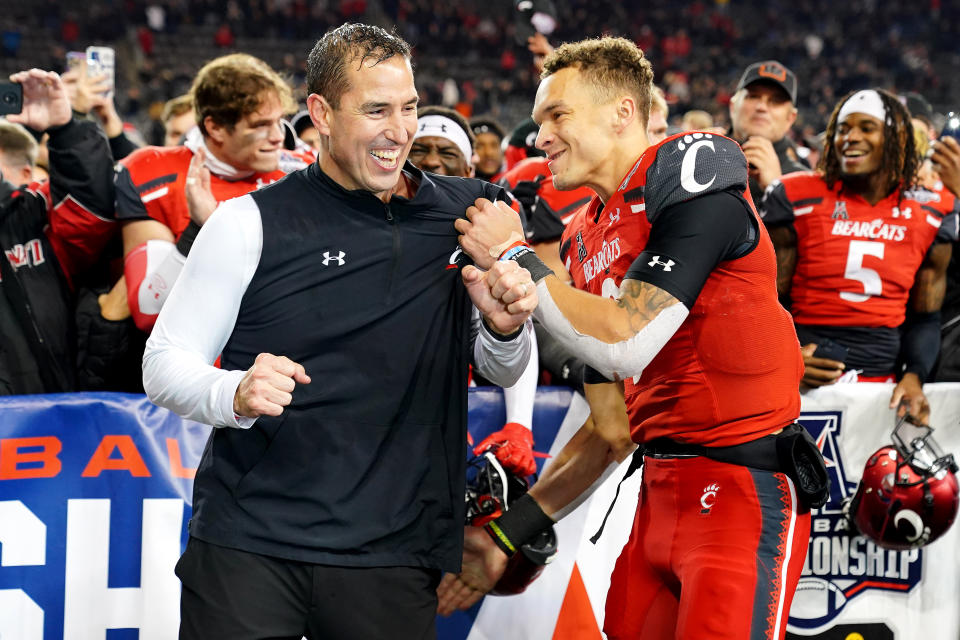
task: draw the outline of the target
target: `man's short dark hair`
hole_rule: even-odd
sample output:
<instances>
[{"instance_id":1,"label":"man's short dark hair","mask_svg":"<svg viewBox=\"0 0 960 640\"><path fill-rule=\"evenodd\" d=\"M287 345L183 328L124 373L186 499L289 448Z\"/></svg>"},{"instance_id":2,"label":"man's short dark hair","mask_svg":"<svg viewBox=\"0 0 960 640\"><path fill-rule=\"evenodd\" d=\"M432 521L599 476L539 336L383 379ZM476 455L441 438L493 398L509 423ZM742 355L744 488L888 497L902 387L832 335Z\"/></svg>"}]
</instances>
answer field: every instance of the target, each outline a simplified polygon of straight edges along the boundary
<instances>
[{"instance_id":1,"label":"man's short dark hair","mask_svg":"<svg viewBox=\"0 0 960 640\"><path fill-rule=\"evenodd\" d=\"M470 119L470 126L475 136L484 133L491 133L497 136L500 141L506 136L506 132L503 126L497 121L492 118L484 117L479 117Z\"/></svg>"},{"instance_id":2,"label":"man's short dark hair","mask_svg":"<svg viewBox=\"0 0 960 640\"><path fill-rule=\"evenodd\" d=\"M338 108L340 99L349 88L345 65L356 60L360 66L369 58L374 59L376 65L397 55L410 59L410 45L397 35L375 26L355 23L346 23L326 33L317 43L308 56L307 67L307 86L309 93L315 93L325 98L332 108Z\"/></svg>"},{"instance_id":3,"label":"man's short dark hair","mask_svg":"<svg viewBox=\"0 0 960 640\"><path fill-rule=\"evenodd\" d=\"M476 142L476 138L472 131L470 126L462 114L453 109L441 106L433 105L418 108L417 114L418 118L434 115L447 117L457 123L463 130L466 134L470 142L471 148L475 147ZM470 158L466 158L467 162L470 163Z\"/></svg>"}]
</instances>

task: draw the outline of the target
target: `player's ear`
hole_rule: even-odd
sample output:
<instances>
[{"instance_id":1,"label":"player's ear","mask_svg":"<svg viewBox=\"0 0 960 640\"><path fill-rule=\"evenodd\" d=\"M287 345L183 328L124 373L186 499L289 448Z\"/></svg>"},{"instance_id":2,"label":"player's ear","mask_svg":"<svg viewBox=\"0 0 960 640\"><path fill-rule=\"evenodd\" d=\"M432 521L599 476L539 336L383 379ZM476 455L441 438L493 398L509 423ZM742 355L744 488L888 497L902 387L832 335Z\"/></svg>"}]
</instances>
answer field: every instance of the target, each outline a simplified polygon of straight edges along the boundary
<instances>
[{"instance_id":1,"label":"player's ear","mask_svg":"<svg viewBox=\"0 0 960 640\"><path fill-rule=\"evenodd\" d=\"M615 128L618 133L622 132L630 125L635 122L639 122L639 112L637 102L633 96L627 95L622 95L615 103Z\"/></svg>"},{"instance_id":2,"label":"player's ear","mask_svg":"<svg viewBox=\"0 0 960 640\"><path fill-rule=\"evenodd\" d=\"M332 109L326 99L320 95L312 92L307 99L307 106L311 119L321 136L329 136L330 132L330 120L332 113Z\"/></svg>"}]
</instances>

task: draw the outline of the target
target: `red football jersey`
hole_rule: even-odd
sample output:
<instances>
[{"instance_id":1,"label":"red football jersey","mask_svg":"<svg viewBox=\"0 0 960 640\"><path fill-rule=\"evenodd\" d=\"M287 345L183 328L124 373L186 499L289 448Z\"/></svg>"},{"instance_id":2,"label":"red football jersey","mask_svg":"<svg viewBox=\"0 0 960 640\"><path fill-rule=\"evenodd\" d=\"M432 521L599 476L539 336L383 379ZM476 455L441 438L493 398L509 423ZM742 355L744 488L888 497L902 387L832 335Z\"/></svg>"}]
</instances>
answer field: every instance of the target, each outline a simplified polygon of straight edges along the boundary
<instances>
[{"instance_id":1,"label":"red football jersey","mask_svg":"<svg viewBox=\"0 0 960 640\"><path fill-rule=\"evenodd\" d=\"M134 152L120 162L120 174L117 179L117 218L123 221L153 219L167 225L177 239L190 221L184 189L186 176L193 152L185 146L172 147L145 147ZM218 202L241 196L278 180L287 174L283 169L265 173L256 173L243 179L228 181L216 175L211 175L211 191ZM306 162L300 162L298 167L306 166ZM292 152L282 152L289 156Z\"/></svg>"},{"instance_id":2,"label":"red football jersey","mask_svg":"<svg viewBox=\"0 0 960 640\"><path fill-rule=\"evenodd\" d=\"M576 189L565 191L558 190L553 185L553 177L548 165L548 159L543 157L533 157L525 159L501 175L501 184L505 184L510 188L516 187L519 182L527 181L540 182L540 187L537 193L541 200L545 202L553 213L563 224L567 224L578 208L583 206L595 195L593 191L587 187L580 187Z\"/></svg>"},{"instance_id":3,"label":"red football jersey","mask_svg":"<svg viewBox=\"0 0 960 640\"><path fill-rule=\"evenodd\" d=\"M869 327L897 327L903 323L909 296L918 269L939 233L945 241L956 240L956 198L949 193L920 189L909 191L900 202L896 192L873 205L856 194L843 192L841 180L830 189L819 174L811 171L786 175L765 194L762 207L764 222L771 225L792 223L797 235L797 262L790 289L791 311L797 324Z\"/></svg>"},{"instance_id":4,"label":"red football jersey","mask_svg":"<svg viewBox=\"0 0 960 640\"><path fill-rule=\"evenodd\" d=\"M743 258L721 262L711 273L684 323L638 378L625 380L625 393L633 439L638 443L661 437L710 446L730 446L770 434L797 419L800 410L799 383L803 368L798 342L791 318L777 300L775 255L768 235L760 224L759 244ZM659 215L669 215L668 206L712 192L733 188L749 197L745 158L737 143L717 134L689 133L673 136L646 150L605 205L596 198L576 215L566 228L561 245L568 269L577 288L612 298L618 297L622 278L648 242L652 220Z\"/></svg>"}]
</instances>

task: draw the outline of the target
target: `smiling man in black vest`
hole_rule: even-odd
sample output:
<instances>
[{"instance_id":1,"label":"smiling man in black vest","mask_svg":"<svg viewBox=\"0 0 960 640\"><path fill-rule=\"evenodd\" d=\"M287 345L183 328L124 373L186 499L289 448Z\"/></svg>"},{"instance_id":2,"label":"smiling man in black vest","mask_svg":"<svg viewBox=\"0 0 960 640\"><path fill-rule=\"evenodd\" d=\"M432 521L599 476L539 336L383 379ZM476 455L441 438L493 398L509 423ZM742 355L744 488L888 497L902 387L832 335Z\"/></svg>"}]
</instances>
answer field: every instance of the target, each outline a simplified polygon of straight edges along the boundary
<instances>
[{"instance_id":1,"label":"smiling man in black vest","mask_svg":"<svg viewBox=\"0 0 960 640\"><path fill-rule=\"evenodd\" d=\"M268 187L222 204L203 227L152 334L144 358L144 385L153 401L184 416L215 425L197 472L189 544L176 570L183 583L181 638L433 638L439 572L459 569L462 540L467 369L471 361L485 377L506 386L514 383L528 360L529 342L521 326L538 301L528 273L510 260L490 269L511 284L500 300L492 296L484 273L465 262L453 223L478 198L501 198L501 189L479 181L423 174L406 161L417 125L417 99L407 43L377 27L349 23L324 35L308 60L309 113L322 138L318 162ZM485 319L477 331L471 331L471 301ZM222 370L211 366L220 353Z\"/></svg>"}]
</instances>

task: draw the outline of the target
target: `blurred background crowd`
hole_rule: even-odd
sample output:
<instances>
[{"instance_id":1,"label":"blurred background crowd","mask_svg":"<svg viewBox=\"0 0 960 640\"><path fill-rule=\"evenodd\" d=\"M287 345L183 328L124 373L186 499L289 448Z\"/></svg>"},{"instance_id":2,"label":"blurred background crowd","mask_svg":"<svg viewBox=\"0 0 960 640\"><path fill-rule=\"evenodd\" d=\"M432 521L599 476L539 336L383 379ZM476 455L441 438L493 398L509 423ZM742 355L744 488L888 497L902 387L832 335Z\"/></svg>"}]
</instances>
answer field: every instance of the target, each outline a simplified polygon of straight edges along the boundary
<instances>
[{"instance_id":1,"label":"blurred background crowd","mask_svg":"<svg viewBox=\"0 0 960 640\"><path fill-rule=\"evenodd\" d=\"M304 99L305 57L317 37L331 27L352 19L392 26L412 45L422 103L456 106L467 115L491 114L509 125L528 114L536 78L524 38L516 38L515 9L510 0L465 0L453 3L434 0L95 0L81 4L50 1L10 4L0 19L0 72L7 74L30 66L61 71L66 52L95 44L111 45L118 50L117 108L122 117L142 130L148 143L159 143L162 103L187 91L199 66L224 52L241 51L260 57L293 81L298 99ZM765 0L565 0L556 2L556 28L549 40L559 42L600 34L621 35L636 41L653 63L657 84L665 90L675 125L688 109L705 110L723 126L733 86L745 66L754 60L778 59L797 74L799 83L797 136L809 136L823 130L835 101L851 89L879 86L923 94L937 112L947 112L960 92L960 4L931 0L909 3L858 0L842 3L820 0L769 2Z\"/></svg>"}]
</instances>

